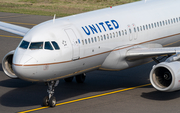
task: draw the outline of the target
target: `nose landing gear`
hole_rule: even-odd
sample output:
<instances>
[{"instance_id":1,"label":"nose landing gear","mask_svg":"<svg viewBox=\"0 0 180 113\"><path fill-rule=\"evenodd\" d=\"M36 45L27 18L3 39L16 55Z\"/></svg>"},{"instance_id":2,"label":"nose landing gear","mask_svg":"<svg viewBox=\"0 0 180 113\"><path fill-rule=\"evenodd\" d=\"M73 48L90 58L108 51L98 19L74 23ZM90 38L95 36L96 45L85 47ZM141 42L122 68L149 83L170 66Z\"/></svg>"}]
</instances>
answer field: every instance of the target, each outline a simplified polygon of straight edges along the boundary
<instances>
[{"instance_id":1,"label":"nose landing gear","mask_svg":"<svg viewBox=\"0 0 180 113\"><path fill-rule=\"evenodd\" d=\"M57 81L51 81L46 83L48 86L47 93L48 91L49 96L44 97L42 106L46 106L55 107L56 105L56 98L53 96L54 92L54 88L59 84L59 80L55 80ZM85 73L79 75L77 75L76 78L77 83L83 83L84 82L86 77ZM65 81L67 82L71 82L73 79L73 77L69 77L71 78L66 78Z\"/></svg>"},{"instance_id":2,"label":"nose landing gear","mask_svg":"<svg viewBox=\"0 0 180 113\"><path fill-rule=\"evenodd\" d=\"M56 106L56 98L53 96L54 92L54 88L59 84L59 80L55 80L57 81L53 81L47 82L48 87L47 91L49 95L49 96L44 97L43 102L43 106L47 106L54 107Z\"/></svg>"}]
</instances>

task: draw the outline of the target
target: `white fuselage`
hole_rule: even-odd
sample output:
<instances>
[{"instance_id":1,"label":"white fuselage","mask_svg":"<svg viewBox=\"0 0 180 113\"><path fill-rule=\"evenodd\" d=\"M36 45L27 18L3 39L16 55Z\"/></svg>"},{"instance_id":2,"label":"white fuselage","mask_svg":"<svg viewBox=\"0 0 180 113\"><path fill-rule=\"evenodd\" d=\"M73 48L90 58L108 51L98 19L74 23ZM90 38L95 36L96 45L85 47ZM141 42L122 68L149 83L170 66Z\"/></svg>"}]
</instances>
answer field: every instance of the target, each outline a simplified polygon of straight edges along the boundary
<instances>
[{"instance_id":1,"label":"white fuselage","mask_svg":"<svg viewBox=\"0 0 180 113\"><path fill-rule=\"evenodd\" d=\"M164 46L170 46L173 44L178 44L180 35L179 28L180 30L180 13L179 15L180 6L179 8L180 1L176 0L150 0L146 2L142 1L119 6L99 10L80 14L57 19L55 21L51 20L40 24L34 27L24 36L23 40L30 42L27 49L23 49L18 46L15 52L13 60L13 69L18 77L26 80L33 81L49 81L68 77L83 73L88 71L97 69L110 70L120 70L128 68L145 63L148 59L139 60L132 62L126 61L126 53L129 49L148 44L160 44ZM48 41L51 42L56 41L61 49L57 50L53 46L53 50L41 49L28 49L32 42L42 42L44 43Z\"/></svg>"}]
</instances>

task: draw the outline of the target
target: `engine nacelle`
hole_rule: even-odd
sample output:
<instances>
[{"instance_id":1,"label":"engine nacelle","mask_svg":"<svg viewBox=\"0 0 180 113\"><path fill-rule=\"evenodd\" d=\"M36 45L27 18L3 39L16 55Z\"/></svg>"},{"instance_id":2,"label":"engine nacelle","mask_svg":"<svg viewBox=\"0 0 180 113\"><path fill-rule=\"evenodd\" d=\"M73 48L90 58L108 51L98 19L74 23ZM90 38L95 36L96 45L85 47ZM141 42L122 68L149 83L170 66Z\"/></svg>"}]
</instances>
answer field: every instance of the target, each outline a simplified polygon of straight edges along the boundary
<instances>
[{"instance_id":1,"label":"engine nacelle","mask_svg":"<svg viewBox=\"0 0 180 113\"><path fill-rule=\"evenodd\" d=\"M2 63L2 67L4 71L4 72L8 77L13 78L18 78L15 74L12 68L12 64L14 52L16 50L12 50L14 51L11 51L4 56Z\"/></svg>"},{"instance_id":2,"label":"engine nacelle","mask_svg":"<svg viewBox=\"0 0 180 113\"><path fill-rule=\"evenodd\" d=\"M151 83L153 86L155 88L160 91L171 92L171 91L175 91L180 89L180 62L178 61L175 61L171 62L163 62L158 64L154 66L153 67L153 68L150 73L150 79Z\"/></svg>"}]
</instances>

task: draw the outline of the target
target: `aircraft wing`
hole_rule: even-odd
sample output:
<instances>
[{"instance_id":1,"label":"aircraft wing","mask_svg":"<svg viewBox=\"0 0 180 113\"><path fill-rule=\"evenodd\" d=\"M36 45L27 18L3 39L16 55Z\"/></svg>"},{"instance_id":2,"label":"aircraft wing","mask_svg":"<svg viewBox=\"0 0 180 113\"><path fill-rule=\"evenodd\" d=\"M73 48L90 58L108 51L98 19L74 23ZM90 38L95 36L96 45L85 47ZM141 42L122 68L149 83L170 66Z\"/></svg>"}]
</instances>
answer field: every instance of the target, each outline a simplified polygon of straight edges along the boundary
<instances>
[{"instance_id":1,"label":"aircraft wing","mask_svg":"<svg viewBox=\"0 0 180 113\"><path fill-rule=\"evenodd\" d=\"M138 60L146 58L151 58L161 56L168 55L172 55L177 53L180 52L180 47L164 47L160 48L136 48L130 49L128 52L127 50L126 59L130 61Z\"/></svg>"},{"instance_id":2,"label":"aircraft wing","mask_svg":"<svg viewBox=\"0 0 180 113\"><path fill-rule=\"evenodd\" d=\"M21 36L25 36L25 34L31 29L28 28L15 25L7 23L0 21L0 29L14 34Z\"/></svg>"}]
</instances>

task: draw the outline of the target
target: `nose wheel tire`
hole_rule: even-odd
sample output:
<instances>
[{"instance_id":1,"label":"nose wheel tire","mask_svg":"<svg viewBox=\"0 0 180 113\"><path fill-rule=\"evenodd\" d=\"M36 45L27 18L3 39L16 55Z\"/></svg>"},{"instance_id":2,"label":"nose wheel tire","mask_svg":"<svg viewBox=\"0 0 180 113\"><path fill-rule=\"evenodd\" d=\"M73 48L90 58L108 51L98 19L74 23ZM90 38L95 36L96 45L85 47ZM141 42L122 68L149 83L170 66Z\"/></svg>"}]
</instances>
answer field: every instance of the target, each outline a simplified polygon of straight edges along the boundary
<instances>
[{"instance_id":1,"label":"nose wheel tire","mask_svg":"<svg viewBox=\"0 0 180 113\"><path fill-rule=\"evenodd\" d=\"M44 97L43 101L43 105L41 106L46 106L55 107L56 105L56 99L53 95L49 100L49 97L47 96L45 97Z\"/></svg>"},{"instance_id":2,"label":"nose wheel tire","mask_svg":"<svg viewBox=\"0 0 180 113\"><path fill-rule=\"evenodd\" d=\"M45 97L44 97L42 106L48 106L49 104L49 97L47 96Z\"/></svg>"},{"instance_id":3,"label":"nose wheel tire","mask_svg":"<svg viewBox=\"0 0 180 113\"><path fill-rule=\"evenodd\" d=\"M49 106L51 107L55 107L56 105L56 98L53 96L52 96L49 101Z\"/></svg>"}]
</instances>

